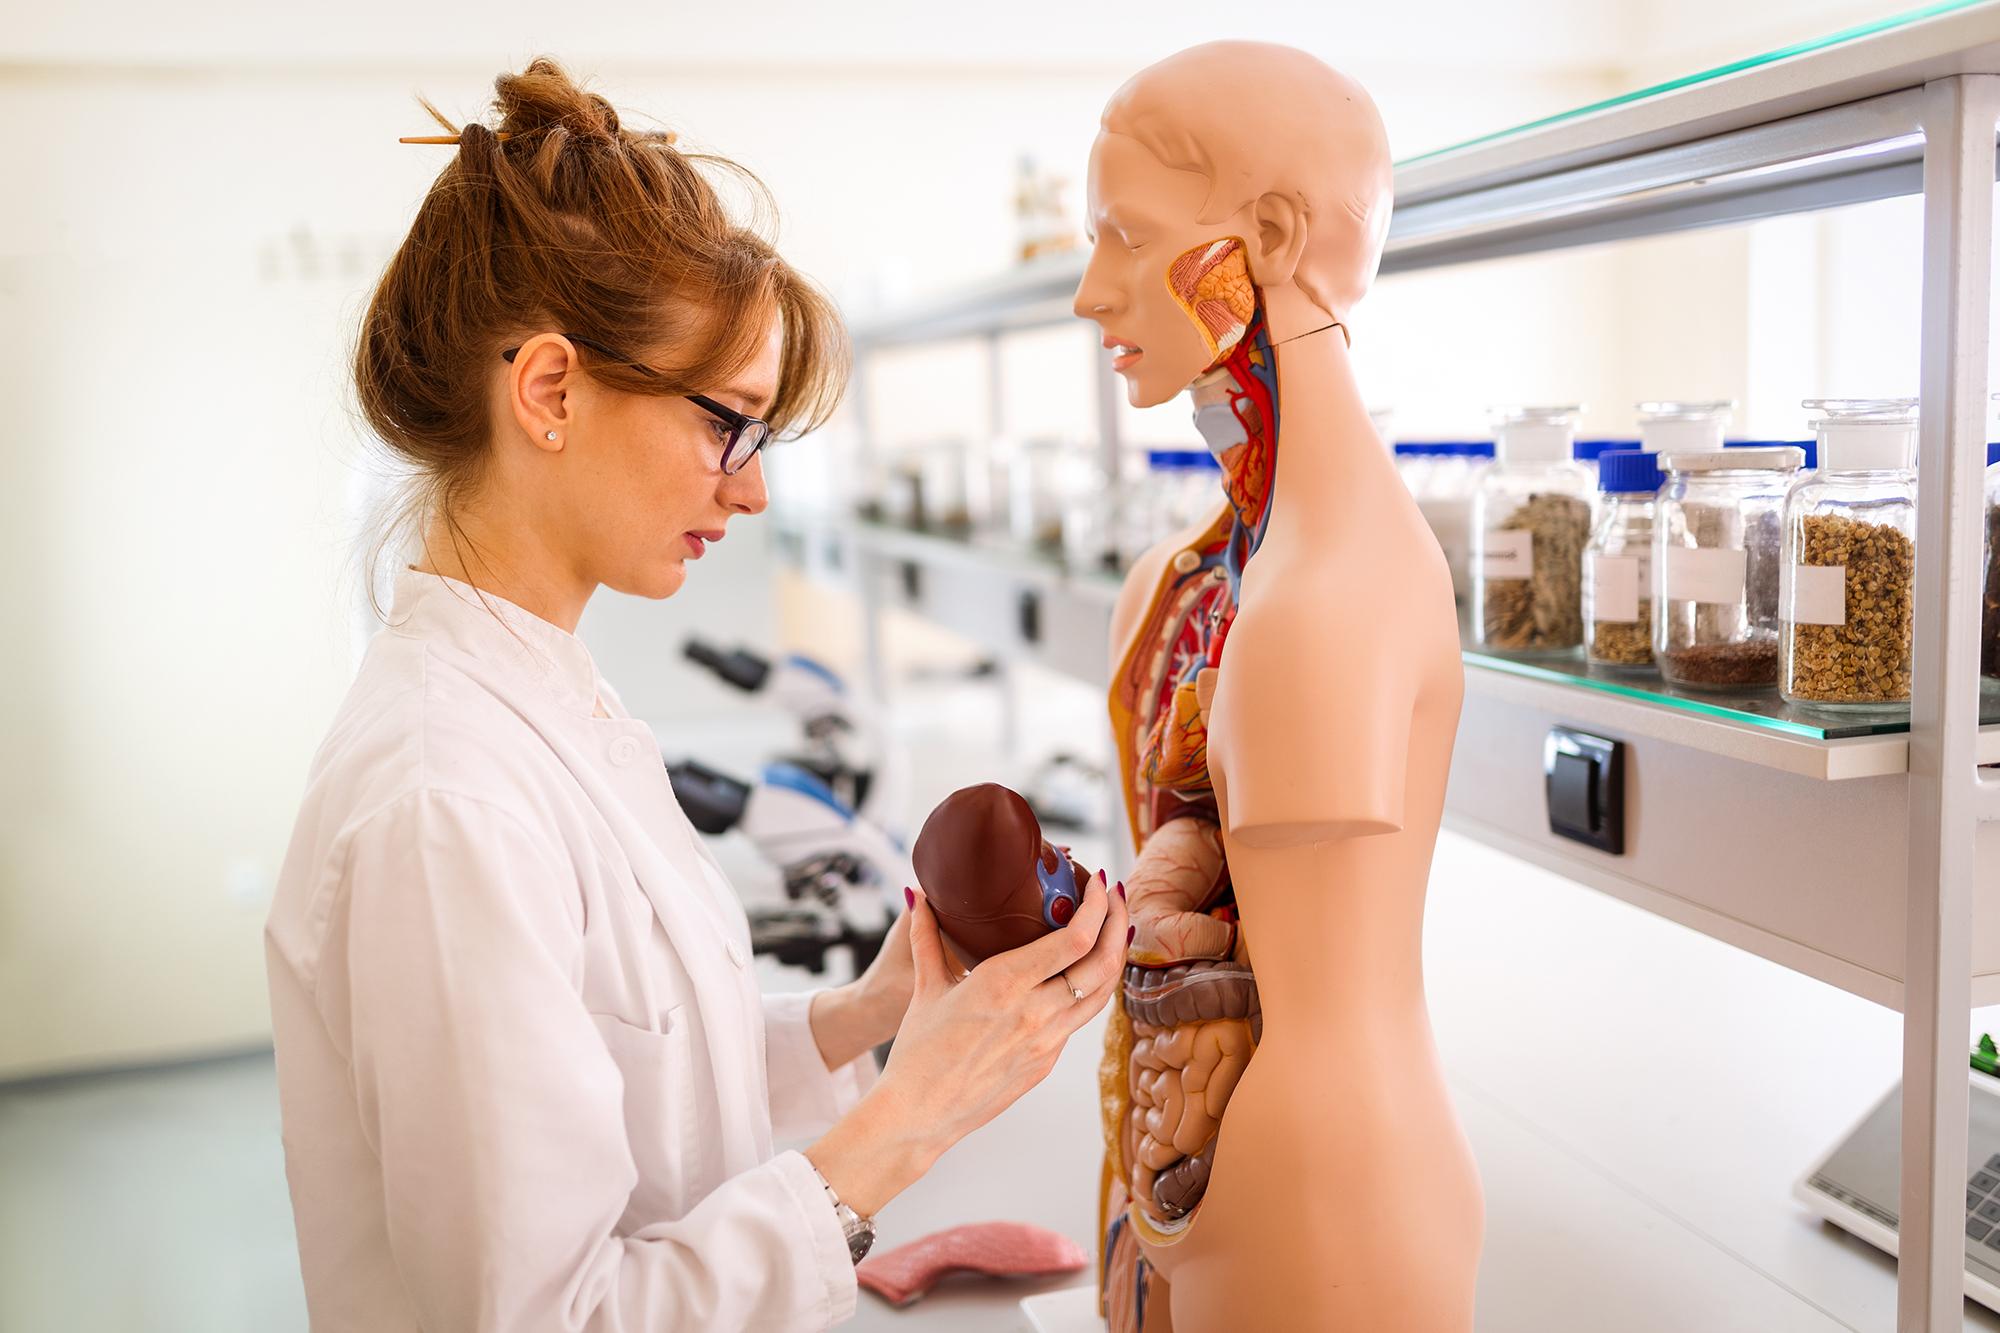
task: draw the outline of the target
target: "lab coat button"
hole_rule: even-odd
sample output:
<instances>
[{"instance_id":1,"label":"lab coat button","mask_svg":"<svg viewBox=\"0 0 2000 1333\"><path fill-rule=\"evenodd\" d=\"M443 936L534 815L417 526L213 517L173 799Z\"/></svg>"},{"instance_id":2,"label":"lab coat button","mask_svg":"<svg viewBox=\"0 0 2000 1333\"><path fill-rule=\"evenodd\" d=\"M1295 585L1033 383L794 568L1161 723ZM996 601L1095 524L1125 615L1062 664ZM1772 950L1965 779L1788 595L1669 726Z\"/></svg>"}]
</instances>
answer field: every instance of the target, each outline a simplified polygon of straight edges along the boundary
<instances>
[{"instance_id":1,"label":"lab coat button","mask_svg":"<svg viewBox=\"0 0 2000 1333\"><path fill-rule=\"evenodd\" d=\"M630 736L621 736L614 741L610 748L610 756L614 763L621 765L628 765L640 757L642 748L637 738Z\"/></svg>"},{"instance_id":2,"label":"lab coat button","mask_svg":"<svg viewBox=\"0 0 2000 1333\"><path fill-rule=\"evenodd\" d=\"M732 965L740 969L745 966L747 959L747 951L740 941L732 938L727 941L726 951Z\"/></svg>"}]
</instances>

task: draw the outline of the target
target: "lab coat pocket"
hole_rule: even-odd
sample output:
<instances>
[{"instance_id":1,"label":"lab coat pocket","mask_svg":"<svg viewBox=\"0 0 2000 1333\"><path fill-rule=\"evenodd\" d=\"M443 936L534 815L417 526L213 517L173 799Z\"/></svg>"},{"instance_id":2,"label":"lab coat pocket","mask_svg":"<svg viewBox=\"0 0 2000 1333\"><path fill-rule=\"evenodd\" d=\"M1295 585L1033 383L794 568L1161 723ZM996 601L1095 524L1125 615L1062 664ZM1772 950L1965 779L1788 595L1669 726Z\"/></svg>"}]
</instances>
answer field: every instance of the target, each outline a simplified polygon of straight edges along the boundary
<instances>
[{"instance_id":1,"label":"lab coat pocket","mask_svg":"<svg viewBox=\"0 0 2000 1333\"><path fill-rule=\"evenodd\" d=\"M651 1223L679 1218L698 1200L689 1197L690 1189L704 1177L701 1136L695 1122L694 1071L691 1054L688 1007L683 1003L663 1012L661 1032L641 1027L609 1014L591 1014L621 1075L624 1087L623 1105L628 1138L638 1177L618 1227L623 1235Z\"/></svg>"}]
</instances>

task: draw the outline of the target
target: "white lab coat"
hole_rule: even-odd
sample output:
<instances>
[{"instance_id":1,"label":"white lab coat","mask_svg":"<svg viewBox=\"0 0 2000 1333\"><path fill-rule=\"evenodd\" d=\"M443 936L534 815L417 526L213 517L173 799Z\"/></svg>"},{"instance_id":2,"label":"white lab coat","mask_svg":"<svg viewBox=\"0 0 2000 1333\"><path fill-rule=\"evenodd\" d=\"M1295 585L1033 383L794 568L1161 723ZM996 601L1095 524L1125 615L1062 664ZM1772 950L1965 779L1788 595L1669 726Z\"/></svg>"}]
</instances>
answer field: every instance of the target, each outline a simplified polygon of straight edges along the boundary
<instances>
[{"instance_id":1,"label":"white lab coat","mask_svg":"<svg viewBox=\"0 0 2000 1333\"><path fill-rule=\"evenodd\" d=\"M875 1076L869 1055L829 1072L809 1031L809 994L759 996L743 908L674 797L651 729L625 712L577 637L461 582L405 569L397 578L390 627L377 634L316 758L265 932L286 1163L311 1322L315 1330L598 1330L818 1330L853 1313L857 1283L835 1212L806 1157L772 1141L817 1133L852 1106Z\"/></svg>"}]
</instances>

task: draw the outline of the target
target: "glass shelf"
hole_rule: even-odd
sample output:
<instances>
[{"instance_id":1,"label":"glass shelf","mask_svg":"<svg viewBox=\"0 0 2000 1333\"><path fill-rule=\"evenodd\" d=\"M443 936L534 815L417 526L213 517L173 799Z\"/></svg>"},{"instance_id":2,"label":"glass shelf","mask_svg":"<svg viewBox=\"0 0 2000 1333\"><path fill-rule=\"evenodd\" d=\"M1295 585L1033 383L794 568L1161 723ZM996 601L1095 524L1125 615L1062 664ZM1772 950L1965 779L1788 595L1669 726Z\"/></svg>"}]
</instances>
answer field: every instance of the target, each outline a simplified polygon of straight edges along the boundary
<instances>
[{"instance_id":1,"label":"glass shelf","mask_svg":"<svg viewBox=\"0 0 2000 1333\"><path fill-rule=\"evenodd\" d=\"M1842 30L1818 39L1793 44L1616 96L1399 160L1394 165L1400 169L1447 155L1707 82L1783 60L1855 41L1956 11L1977 7L1989 0L1942 0L1934 4Z\"/></svg>"},{"instance_id":2,"label":"glass shelf","mask_svg":"<svg viewBox=\"0 0 2000 1333\"><path fill-rule=\"evenodd\" d=\"M1461 652L1465 664L1565 686L1585 688L1693 714L1720 718L1776 732L1822 740L1905 733L1910 729L1907 709L1896 713L1848 715L1786 703L1774 689L1739 693L1692 690L1670 685L1656 675L1633 674L1590 665L1579 657L1572 659L1515 660L1466 648ZM2000 725L2000 693L1988 688L1980 697L1980 726Z\"/></svg>"}]
</instances>

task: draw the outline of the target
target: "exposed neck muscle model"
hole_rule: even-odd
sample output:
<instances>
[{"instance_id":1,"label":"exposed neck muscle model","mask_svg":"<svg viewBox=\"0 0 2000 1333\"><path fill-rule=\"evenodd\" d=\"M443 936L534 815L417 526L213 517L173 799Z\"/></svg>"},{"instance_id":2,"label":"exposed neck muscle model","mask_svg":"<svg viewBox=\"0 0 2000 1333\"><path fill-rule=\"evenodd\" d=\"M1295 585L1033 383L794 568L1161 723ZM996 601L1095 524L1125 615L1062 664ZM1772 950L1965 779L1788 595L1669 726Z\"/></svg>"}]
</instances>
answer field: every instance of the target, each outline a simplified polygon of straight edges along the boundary
<instances>
[{"instance_id":1,"label":"exposed neck muscle model","mask_svg":"<svg viewBox=\"0 0 2000 1333\"><path fill-rule=\"evenodd\" d=\"M1092 252L1074 307L1101 327L1135 407L1189 395L1196 427L1223 468L1211 513L1136 561L1114 619L1109 707L1136 861L1125 882L1134 934L1100 1069L1105 1156L1100 1187L1100 1310L1116 1333L1252 1328L1468 1333L1484 1217L1479 1178L1441 1075L1421 987L1422 908L1463 689L1454 606L1445 561L1374 432L1348 357L1350 310L1372 283L1392 203L1386 134L1364 89L1304 52L1258 43L1217 43L1183 52L1135 76L1107 104L1089 163Z\"/></svg>"}]
</instances>

